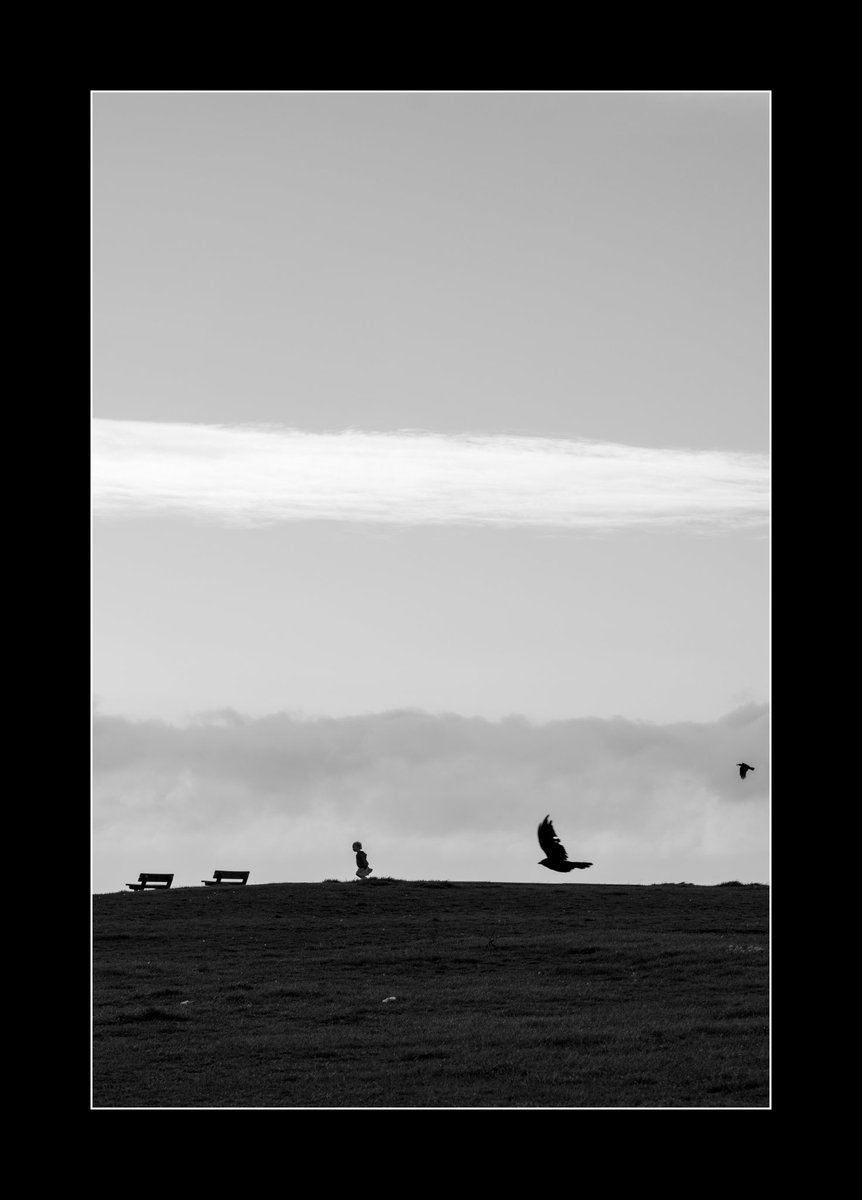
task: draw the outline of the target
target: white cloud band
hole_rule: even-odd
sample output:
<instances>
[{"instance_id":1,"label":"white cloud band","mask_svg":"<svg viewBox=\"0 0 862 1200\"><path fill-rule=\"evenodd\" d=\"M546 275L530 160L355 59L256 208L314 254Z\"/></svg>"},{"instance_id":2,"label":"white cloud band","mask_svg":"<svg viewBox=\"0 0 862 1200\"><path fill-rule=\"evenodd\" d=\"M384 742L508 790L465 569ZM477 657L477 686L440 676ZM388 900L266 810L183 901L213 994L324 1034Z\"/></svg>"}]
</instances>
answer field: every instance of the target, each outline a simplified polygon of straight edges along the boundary
<instances>
[{"instance_id":1,"label":"white cloud band","mask_svg":"<svg viewBox=\"0 0 862 1200\"><path fill-rule=\"evenodd\" d=\"M235 525L260 525L286 521L325 520L434 525L550 526L599 530L649 525L718 530L763 525L768 514L768 465L766 456L722 451L640 448L616 444L531 437L446 435L415 431L311 433L277 427L223 426L99 420L93 422L93 506L96 516L190 516Z\"/></svg>"}]
</instances>

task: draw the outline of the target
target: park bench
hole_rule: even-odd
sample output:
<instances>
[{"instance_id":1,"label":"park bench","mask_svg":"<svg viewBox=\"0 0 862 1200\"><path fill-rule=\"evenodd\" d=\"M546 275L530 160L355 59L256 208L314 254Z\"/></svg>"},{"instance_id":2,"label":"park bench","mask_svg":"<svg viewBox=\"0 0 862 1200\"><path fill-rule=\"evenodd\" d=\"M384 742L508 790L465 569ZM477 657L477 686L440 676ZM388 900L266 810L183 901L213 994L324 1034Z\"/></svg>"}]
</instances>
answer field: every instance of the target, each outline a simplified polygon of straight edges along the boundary
<instances>
[{"instance_id":1,"label":"park bench","mask_svg":"<svg viewBox=\"0 0 862 1200\"><path fill-rule=\"evenodd\" d=\"M250 872L248 871L237 871L215 870L213 879L201 880L205 885L210 886L225 883L236 885L246 885Z\"/></svg>"},{"instance_id":2,"label":"park bench","mask_svg":"<svg viewBox=\"0 0 862 1200\"><path fill-rule=\"evenodd\" d=\"M172 874L140 873L138 882L134 883L128 883L126 886L133 890L143 890L150 888L157 890L165 890L170 888L174 877Z\"/></svg>"}]
</instances>

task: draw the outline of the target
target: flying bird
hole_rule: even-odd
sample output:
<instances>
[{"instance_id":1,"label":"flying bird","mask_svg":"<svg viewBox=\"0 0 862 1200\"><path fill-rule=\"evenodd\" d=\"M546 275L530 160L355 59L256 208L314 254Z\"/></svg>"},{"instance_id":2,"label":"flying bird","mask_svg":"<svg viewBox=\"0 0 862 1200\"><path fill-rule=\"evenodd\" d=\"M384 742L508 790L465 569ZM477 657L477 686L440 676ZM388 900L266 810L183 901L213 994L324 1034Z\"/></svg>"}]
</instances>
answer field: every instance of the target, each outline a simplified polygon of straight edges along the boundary
<instances>
[{"instance_id":1,"label":"flying bird","mask_svg":"<svg viewBox=\"0 0 862 1200\"><path fill-rule=\"evenodd\" d=\"M739 771L740 777L744 780L748 771L756 769L755 768L746 763L743 762L736 764L740 769Z\"/></svg>"},{"instance_id":2,"label":"flying bird","mask_svg":"<svg viewBox=\"0 0 862 1200\"><path fill-rule=\"evenodd\" d=\"M552 870L565 873L577 869L584 869L593 866L591 862L570 862L566 851L559 841L549 815L544 820L538 827L538 837L541 848L546 857L538 863Z\"/></svg>"}]
</instances>

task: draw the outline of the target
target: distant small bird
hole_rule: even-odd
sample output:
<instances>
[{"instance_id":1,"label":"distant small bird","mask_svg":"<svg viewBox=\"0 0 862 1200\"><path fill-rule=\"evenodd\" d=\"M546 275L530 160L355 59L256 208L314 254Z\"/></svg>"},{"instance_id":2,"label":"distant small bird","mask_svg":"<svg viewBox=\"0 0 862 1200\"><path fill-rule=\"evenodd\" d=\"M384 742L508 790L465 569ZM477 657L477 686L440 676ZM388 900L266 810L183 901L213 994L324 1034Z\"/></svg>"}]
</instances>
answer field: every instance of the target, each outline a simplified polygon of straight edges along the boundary
<instances>
[{"instance_id":1,"label":"distant small bird","mask_svg":"<svg viewBox=\"0 0 862 1200\"><path fill-rule=\"evenodd\" d=\"M538 837L541 848L546 856L538 865L542 865L552 870L565 873L577 869L584 869L593 866L591 862L569 862L567 853L556 834L549 814L538 827Z\"/></svg>"},{"instance_id":2,"label":"distant small bird","mask_svg":"<svg viewBox=\"0 0 862 1200\"><path fill-rule=\"evenodd\" d=\"M740 777L744 780L748 771L756 769L755 768L746 763L743 762L736 764L740 769L739 771Z\"/></svg>"}]
</instances>

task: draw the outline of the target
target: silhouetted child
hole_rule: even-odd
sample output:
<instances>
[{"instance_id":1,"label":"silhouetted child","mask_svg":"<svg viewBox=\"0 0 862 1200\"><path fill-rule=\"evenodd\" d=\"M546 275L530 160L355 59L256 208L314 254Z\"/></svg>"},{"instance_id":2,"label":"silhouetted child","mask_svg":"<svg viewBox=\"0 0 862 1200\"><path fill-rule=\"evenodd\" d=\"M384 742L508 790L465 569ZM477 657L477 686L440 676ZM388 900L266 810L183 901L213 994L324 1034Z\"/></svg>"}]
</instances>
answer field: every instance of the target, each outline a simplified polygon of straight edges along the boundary
<instances>
[{"instance_id":1,"label":"silhouetted child","mask_svg":"<svg viewBox=\"0 0 862 1200\"><path fill-rule=\"evenodd\" d=\"M352 848L356 853L356 861L357 867L356 876L363 879L372 873L372 868L369 867L366 853L363 851L361 843L357 841L353 843Z\"/></svg>"}]
</instances>

